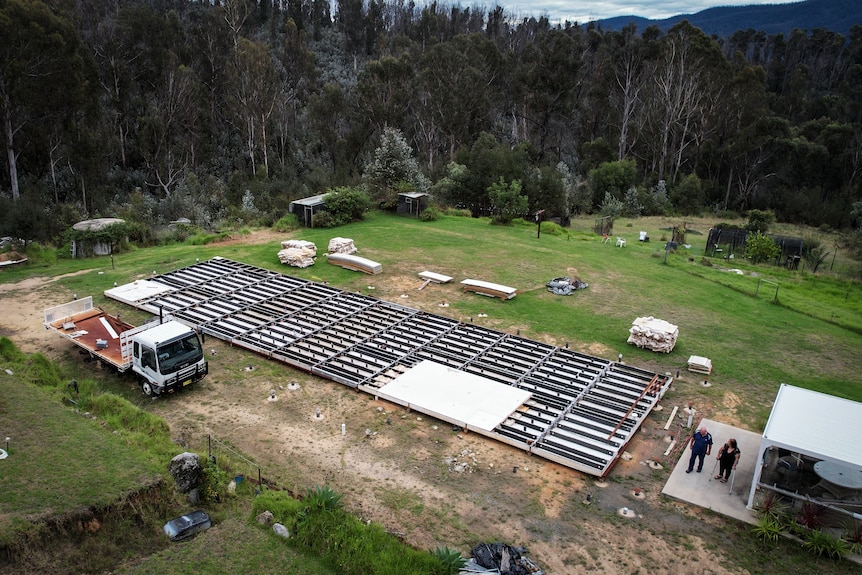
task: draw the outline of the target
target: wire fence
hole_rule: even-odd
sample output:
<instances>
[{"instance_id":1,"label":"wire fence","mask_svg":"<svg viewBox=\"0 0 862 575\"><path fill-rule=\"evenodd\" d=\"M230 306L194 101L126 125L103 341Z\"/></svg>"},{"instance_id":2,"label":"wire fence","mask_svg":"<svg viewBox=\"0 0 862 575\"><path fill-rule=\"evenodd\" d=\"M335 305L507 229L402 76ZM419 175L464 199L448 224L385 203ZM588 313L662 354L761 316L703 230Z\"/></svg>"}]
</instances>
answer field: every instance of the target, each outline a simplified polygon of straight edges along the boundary
<instances>
[{"instance_id":1,"label":"wire fence","mask_svg":"<svg viewBox=\"0 0 862 575\"><path fill-rule=\"evenodd\" d=\"M208 434L207 439L207 454L210 461L219 465L231 474L237 484L245 480L250 480L260 486L271 483L263 477L260 465L251 460L228 444Z\"/></svg>"}]
</instances>

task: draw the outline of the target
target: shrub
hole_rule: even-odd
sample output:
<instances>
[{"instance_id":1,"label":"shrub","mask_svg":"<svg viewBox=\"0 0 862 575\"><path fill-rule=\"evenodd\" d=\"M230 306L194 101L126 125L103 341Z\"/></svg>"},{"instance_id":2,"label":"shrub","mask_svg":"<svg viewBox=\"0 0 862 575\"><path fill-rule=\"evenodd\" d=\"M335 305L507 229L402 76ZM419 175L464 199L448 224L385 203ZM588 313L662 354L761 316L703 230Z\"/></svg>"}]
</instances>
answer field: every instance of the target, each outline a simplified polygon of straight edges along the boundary
<instances>
[{"instance_id":1,"label":"shrub","mask_svg":"<svg viewBox=\"0 0 862 575\"><path fill-rule=\"evenodd\" d=\"M305 500L306 506L311 509L332 511L342 509L342 504L341 500L343 496L331 489L327 484L323 486L319 486L309 489Z\"/></svg>"},{"instance_id":2,"label":"shrub","mask_svg":"<svg viewBox=\"0 0 862 575\"><path fill-rule=\"evenodd\" d=\"M809 529L818 529L821 525L823 515L827 509L823 506L807 501L802 504L800 510L800 514L797 520L799 524Z\"/></svg>"},{"instance_id":3,"label":"shrub","mask_svg":"<svg viewBox=\"0 0 862 575\"><path fill-rule=\"evenodd\" d=\"M561 236L565 234L565 230L558 224L554 222L550 221L544 221L540 223L540 229L541 233L554 236Z\"/></svg>"},{"instance_id":4,"label":"shrub","mask_svg":"<svg viewBox=\"0 0 862 575\"><path fill-rule=\"evenodd\" d=\"M746 256L750 258L752 262L756 264L766 262L778 258L782 251L772 238L759 232L750 233L746 238Z\"/></svg>"},{"instance_id":5,"label":"shrub","mask_svg":"<svg viewBox=\"0 0 862 575\"><path fill-rule=\"evenodd\" d=\"M787 507L776 492L770 490L765 493L757 507L757 511L760 516L770 518L780 523L786 515Z\"/></svg>"},{"instance_id":6,"label":"shrub","mask_svg":"<svg viewBox=\"0 0 862 575\"><path fill-rule=\"evenodd\" d=\"M847 554L849 549L847 543L841 539L830 534L819 530L811 530L804 541L803 546L818 557L827 557L837 559Z\"/></svg>"},{"instance_id":7,"label":"shrub","mask_svg":"<svg viewBox=\"0 0 862 575\"><path fill-rule=\"evenodd\" d=\"M328 215L327 226L320 224L321 220L326 221L326 218L320 218L323 213L317 215L315 222L322 227L334 227L363 219L365 213L370 207L370 201L368 196L361 188L353 187L340 187L328 192L324 198L326 209L324 213Z\"/></svg>"},{"instance_id":8,"label":"shrub","mask_svg":"<svg viewBox=\"0 0 862 575\"><path fill-rule=\"evenodd\" d=\"M273 224L272 229L277 232L284 233L299 229L300 223L296 215L294 214L286 214L279 219Z\"/></svg>"},{"instance_id":9,"label":"shrub","mask_svg":"<svg viewBox=\"0 0 862 575\"><path fill-rule=\"evenodd\" d=\"M443 575L457 575L466 564L467 560L462 557L460 552L446 547L436 547L432 553L440 562L443 568Z\"/></svg>"},{"instance_id":10,"label":"shrub","mask_svg":"<svg viewBox=\"0 0 862 575\"><path fill-rule=\"evenodd\" d=\"M862 522L856 521L854 520L846 526L843 538L848 544L850 552L857 554L862 554Z\"/></svg>"},{"instance_id":11,"label":"shrub","mask_svg":"<svg viewBox=\"0 0 862 575\"><path fill-rule=\"evenodd\" d=\"M760 517L756 525L752 528L754 535L758 538L768 542L776 542L782 533L782 527L779 521L773 517L766 515Z\"/></svg>"},{"instance_id":12,"label":"shrub","mask_svg":"<svg viewBox=\"0 0 862 575\"><path fill-rule=\"evenodd\" d=\"M451 207L447 207L444 211L445 215L449 216L460 217L472 217L472 213L469 209L455 208Z\"/></svg>"},{"instance_id":13,"label":"shrub","mask_svg":"<svg viewBox=\"0 0 862 575\"><path fill-rule=\"evenodd\" d=\"M434 205L430 205L424 210L419 214L419 220L425 222L432 221L436 221L440 219L443 215L441 211L438 207Z\"/></svg>"},{"instance_id":14,"label":"shrub","mask_svg":"<svg viewBox=\"0 0 862 575\"><path fill-rule=\"evenodd\" d=\"M745 227L750 231L765 234L768 230L771 224L775 223L776 219L774 212L753 209L749 211L748 218L748 222Z\"/></svg>"}]
</instances>

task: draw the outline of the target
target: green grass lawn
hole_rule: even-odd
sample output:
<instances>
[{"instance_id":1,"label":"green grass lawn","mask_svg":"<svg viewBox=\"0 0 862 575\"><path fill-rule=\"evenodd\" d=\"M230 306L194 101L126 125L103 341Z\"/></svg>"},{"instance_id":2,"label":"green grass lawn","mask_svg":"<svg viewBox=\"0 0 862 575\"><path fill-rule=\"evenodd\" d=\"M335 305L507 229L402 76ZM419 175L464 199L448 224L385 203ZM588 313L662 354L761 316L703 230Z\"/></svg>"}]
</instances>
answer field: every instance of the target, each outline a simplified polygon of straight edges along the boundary
<instances>
[{"instance_id":1,"label":"green grass lawn","mask_svg":"<svg viewBox=\"0 0 862 575\"><path fill-rule=\"evenodd\" d=\"M361 256L380 262L384 272L374 277L326 264L322 257L309 269L282 266L277 259L279 241L256 245L242 241L204 246L175 245L149 249L137 249L108 258L80 260L61 259L49 267L11 270L2 279L10 282L29 273L61 275L90 270L61 279L56 287L70 294L93 295L96 303L133 319L138 312L101 296L110 286L193 264L197 260L221 256L354 291L400 278L418 279L417 273L426 269L454 277L453 284L434 287L443 299L452 294L453 303L445 314L465 319L487 312L487 326L575 348L614 359L621 352L627 361L661 372L685 369L689 355L709 356L714 365L713 381L761 403L768 402L782 382L862 401L862 289L859 282L762 265L754 266L742 260L711 260L712 266L702 265L705 235L688 235L692 247L664 257L662 230L637 221L630 229L618 224L617 234L628 239L625 249L604 243L587 228L591 220L580 221L560 235L537 234L535 225L494 226L482 219L447 217L433 223L372 212L365 221L334 229L302 229L283 236L313 241L323 255L332 236L353 238ZM635 317L651 315L679 325L679 339L672 353L665 355L627 345L628 329ZM518 287L519 296L507 302L480 297L455 298L460 280L468 277ZM547 291L544 284L553 277L575 275L591 286L570 296L556 296ZM639 244L637 229L646 229L653 241ZM754 429L764 421L751 421Z\"/></svg>"},{"instance_id":2,"label":"green grass lawn","mask_svg":"<svg viewBox=\"0 0 862 575\"><path fill-rule=\"evenodd\" d=\"M690 235L691 248L665 255L659 222L637 222L616 232L628 240L625 249L604 243L588 229L592 220L579 221L559 235L544 232L538 238L535 225L492 226L486 220L448 217L433 223L374 213L366 221L334 229L301 229L264 244L252 244L236 233L231 243L208 245L173 245L127 251L109 258L32 260L27 266L2 270L0 284L35 276L58 278L49 289L58 302L91 294L98 305L137 323L144 314L102 296L108 288L219 256L367 294L367 285L420 285L417 273L426 269L454 277L454 283L429 287L435 295L452 302L445 314L467 320L487 312L486 326L613 359L622 353L626 362L659 372L685 370L689 355L704 355L713 361L712 387L690 391L716 401L727 391L740 397L742 424L757 432L763 427L778 385L785 383L862 401L862 289L858 283L826 273L820 276L737 260L715 260L703 265L704 236ZM105 433L100 420L85 417L59 405L58 397L36 393L0 370L0 437L10 434L12 457L1 462L5 486L0 492L0 534L19 519L69 512L83 506L108 504L158 477L165 469L153 454L131 448L122 434ZM353 238L362 256L382 263L383 274L370 276L326 264L322 257L310 269L283 267L277 259L281 239L297 238L314 242L322 255L334 236ZM634 318L650 315L679 325L679 339L672 353L660 354L627 345L628 330ZM468 277L517 287L519 296L506 302L460 292L456 282ZM243 525L227 522L220 528L239 534L238 555L269 553L268 534L247 533ZM567 297L550 294L544 284L554 277L575 275L590 286ZM213 557L213 572L262 572L239 559ZM177 562L171 548L129 572L164 572L165 565ZM653 242L637 242L637 230L646 228ZM188 552L206 554L197 541Z\"/></svg>"},{"instance_id":3,"label":"green grass lawn","mask_svg":"<svg viewBox=\"0 0 862 575\"><path fill-rule=\"evenodd\" d=\"M63 515L91 507L109 505L123 495L160 480L164 463L154 461L147 452L130 446L122 434L105 433L102 419L80 412L76 412L63 406L56 397L24 381L11 369L11 375L4 370L0 374L0 431L10 437L9 457L0 462L4 486L0 491L0 533L6 532L15 518L29 520L52 515Z\"/></svg>"}]
</instances>

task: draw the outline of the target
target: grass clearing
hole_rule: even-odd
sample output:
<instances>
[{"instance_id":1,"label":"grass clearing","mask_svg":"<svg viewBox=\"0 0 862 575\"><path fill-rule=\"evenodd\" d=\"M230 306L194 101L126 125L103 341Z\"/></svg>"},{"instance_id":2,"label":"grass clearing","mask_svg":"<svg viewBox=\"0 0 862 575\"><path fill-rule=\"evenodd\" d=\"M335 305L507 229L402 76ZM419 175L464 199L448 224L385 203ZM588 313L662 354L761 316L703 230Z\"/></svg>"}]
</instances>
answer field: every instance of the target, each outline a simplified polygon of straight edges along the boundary
<instances>
[{"instance_id":1,"label":"grass clearing","mask_svg":"<svg viewBox=\"0 0 862 575\"><path fill-rule=\"evenodd\" d=\"M858 283L827 273L817 275L733 261L745 275L727 271L729 261L712 259L709 268L701 263L708 222L700 222L704 236L690 235L691 248L664 258L661 219L617 225L619 234L628 240L625 249L606 244L588 230L592 219L578 220L566 234L536 236L535 225L493 226L482 220L448 217L430 223L373 213L366 222L331 230L298 230L256 245L239 238L223 244L177 245L131 251L108 258L73 260L58 258L48 266L35 261L25 267L2 270L0 283L57 279L44 292L47 306L92 294L98 305L136 324L146 315L102 296L110 287L220 256L438 313L611 359L622 353L625 361L659 372L685 370L688 355L705 355L714 361L713 388L670 391L715 407L709 417L728 409L742 427L761 430L780 382L862 401L862 292ZM13 439L10 449L48 450L47 442L63 446L39 457L30 473L36 479L9 483L0 497L0 533L7 537L15 521L90 505L106 504L163 475L167 455L177 448L157 423L124 414L89 420L58 404L65 390L33 387L39 394L4 393L0 401L0 427ZM224 510L216 528L187 545L174 546L128 566L125 573L273 572L327 573L323 566L295 567L288 550L272 550L273 535L246 525L241 503L235 510ZM364 487L405 516L422 516L440 538L468 546L478 538L460 510L443 501L431 506L398 484L369 485ZM284 367L242 350L224 348L231 360L209 377L213 384L245 389L241 382L250 378L263 385L281 376ZM743 533L734 535L755 558L736 560L752 573L777 572L771 566L796 572L838 572L838 568L822 568L804 553L783 554L784 544L769 552ZM658 354L625 344L632 319L650 314L679 325L681 338L671 354ZM438 483L466 493L471 486L447 474L438 461L447 454L432 438L417 445L381 447L381 451L414 463ZM66 379L77 378L84 392L107 389L133 405L150 409L135 384L95 373L70 353L61 360ZM352 237L363 256L383 264L384 273L371 277L327 264L323 256L331 236ZM315 266L302 270L281 265L276 257L281 241L292 237L316 242L320 256ZM468 277L515 286L520 295L507 302L461 292L456 282ZM557 276L575 276L591 285L567 297L547 293L544 283ZM376 424L408 442L420 425L413 418L388 426L382 415ZM452 284L430 286L420 293L417 273L426 269L455 277ZM61 378L38 361L15 372L32 380ZM577 499L565 515L600 517L598 502L586 511ZM588 542L585 553L568 551L574 563L596 561L599 553ZM284 469L281 481L294 488L308 482L295 469ZM757 282L764 278L779 283L778 304L772 303L772 293L763 283L756 298ZM30 389L21 384L0 372L2 388ZM523 514L543 511L541 499L528 500ZM205 395L192 388L177 402L194 402ZM637 230L646 229L653 240L649 245L637 242ZM548 524L534 523L533 537L544 537ZM426 462L410 452L413 447L431 454ZM107 439L104 447L95 446L90 432ZM856 264L839 259L836 267L851 270ZM320 405L328 412L332 398L320 397ZM451 305L444 309L435 305L442 299ZM51 485L34 492L30 485Z\"/></svg>"}]
</instances>

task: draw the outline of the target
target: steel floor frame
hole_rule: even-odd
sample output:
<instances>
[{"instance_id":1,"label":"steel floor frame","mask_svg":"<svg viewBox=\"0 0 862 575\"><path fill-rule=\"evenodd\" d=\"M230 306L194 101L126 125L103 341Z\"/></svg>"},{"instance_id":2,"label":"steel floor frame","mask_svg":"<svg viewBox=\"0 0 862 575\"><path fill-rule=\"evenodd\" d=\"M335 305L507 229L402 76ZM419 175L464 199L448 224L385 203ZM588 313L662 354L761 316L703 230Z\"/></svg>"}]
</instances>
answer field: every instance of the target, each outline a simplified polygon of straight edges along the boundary
<instances>
[{"instance_id":1,"label":"steel floor frame","mask_svg":"<svg viewBox=\"0 0 862 575\"><path fill-rule=\"evenodd\" d=\"M165 313L203 333L355 389L377 396L379 389L421 361L428 360L531 392L531 397L490 433L477 429L473 431L590 475L605 477L630 440L670 386L673 378L634 367L370 297L223 258L218 257L147 279L169 287L169 291L138 300L126 299L106 291L105 295L154 314Z\"/></svg>"}]
</instances>

